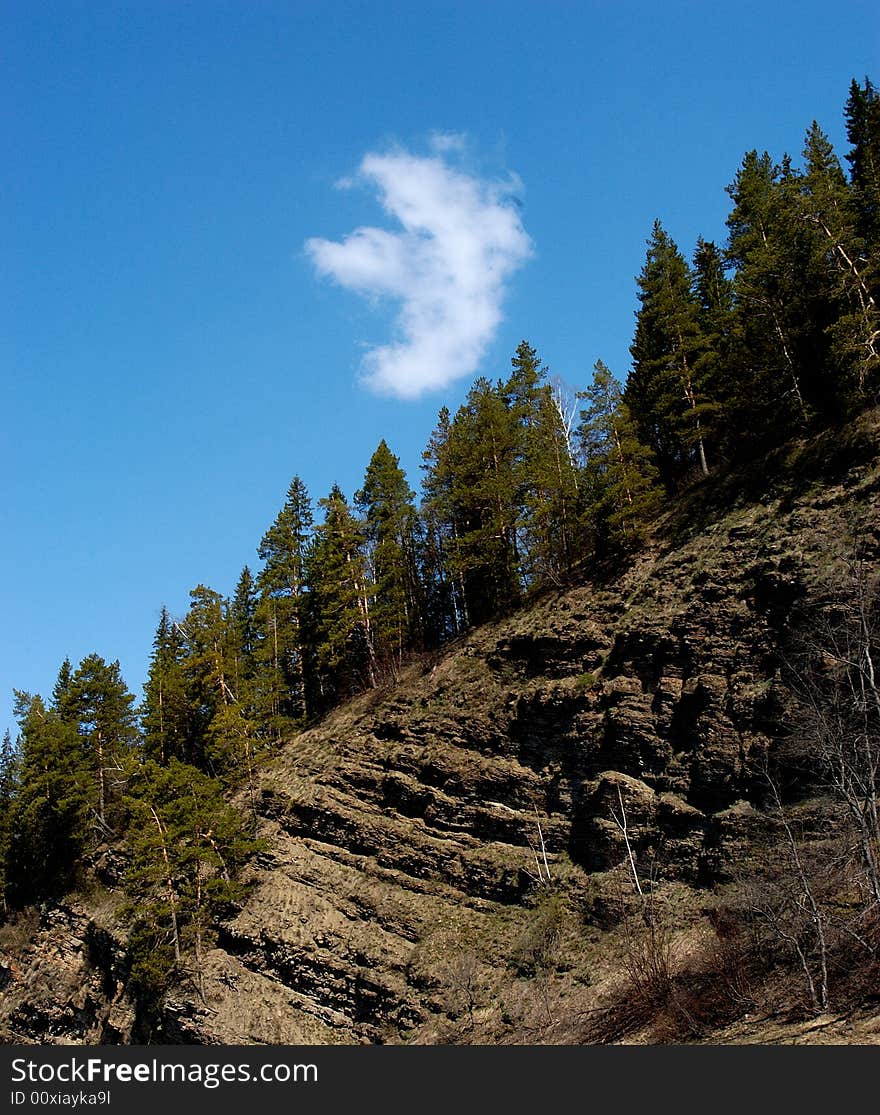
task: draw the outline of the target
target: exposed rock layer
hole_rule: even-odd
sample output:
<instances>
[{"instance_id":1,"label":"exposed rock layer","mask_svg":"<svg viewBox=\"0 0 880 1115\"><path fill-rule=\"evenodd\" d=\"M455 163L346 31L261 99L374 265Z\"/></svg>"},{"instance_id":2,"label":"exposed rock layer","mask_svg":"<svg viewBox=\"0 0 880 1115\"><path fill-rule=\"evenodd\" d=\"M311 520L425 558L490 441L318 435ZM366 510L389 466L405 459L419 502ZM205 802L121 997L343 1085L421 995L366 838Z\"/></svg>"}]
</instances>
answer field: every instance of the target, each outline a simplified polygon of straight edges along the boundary
<instances>
[{"instance_id":1,"label":"exposed rock layer","mask_svg":"<svg viewBox=\"0 0 880 1115\"><path fill-rule=\"evenodd\" d=\"M126 994L121 930L95 921L84 902L44 913L29 940L0 951L0 1032L9 1040L106 1042L155 1039L196 1042L370 1042L412 1040L455 1040L539 1040L528 978L530 941L548 905L535 880L546 869L580 921L564 923L553 979L553 1025L567 996L575 1008L614 964L587 949L590 908L597 924L596 885L628 858L619 821L625 816L633 852L687 891L721 881L762 837L760 758L785 726L781 652L802 605L821 597L839 559L856 542L870 559L880 555L880 487L876 415L856 427L802 448L750 478L750 496L732 486L707 485L690 496L657 543L624 573L543 598L517 615L474 632L436 658L409 666L394 688L364 696L291 742L264 773L260 809L268 849L253 866L253 891L240 913L223 927L205 970L205 1002L183 985L148 1026ZM581 972L576 934L582 931L592 973ZM561 1027L554 1040L573 1040L576 1031Z\"/></svg>"}]
</instances>

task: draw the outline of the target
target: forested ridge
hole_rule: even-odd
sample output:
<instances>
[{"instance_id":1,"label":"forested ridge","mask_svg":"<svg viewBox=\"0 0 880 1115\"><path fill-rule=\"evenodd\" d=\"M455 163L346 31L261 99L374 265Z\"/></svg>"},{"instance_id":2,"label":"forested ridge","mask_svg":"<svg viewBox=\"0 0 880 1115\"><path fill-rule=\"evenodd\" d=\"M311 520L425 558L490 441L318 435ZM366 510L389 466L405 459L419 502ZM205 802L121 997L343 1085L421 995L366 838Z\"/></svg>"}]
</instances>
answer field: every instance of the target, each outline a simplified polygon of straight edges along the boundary
<instances>
[{"instance_id":1,"label":"forested ridge","mask_svg":"<svg viewBox=\"0 0 880 1115\"><path fill-rule=\"evenodd\" d=\"M815 121L807 130L800 160L750 150L727 188L731 203L725 245L699 239L689 258L656 221L640 274L631 370L623 383L598 359L590 382L574 388L550 373L535 347L523 339L501 379L477 379L455 415L443 408L423 455L420 501L384 438L367 464L362 486L348 498L337 486L315 503L298 475L259 544L257 571L244 567L231 597L201 584L192 590L186 615L161 614L142 703L128 690L117 663L92 653L76 666L65 660L50 698L17 692L18 739L6 735L0 755L0 885L3 912L57 898L77 883L96 849L123 846L134 978L146 989L159 990L188 953L200 955L216 922L238 899L240 867L259 849L254 800L257 768L287 739L360 691L393 683L406 661L518 607L542 591L574 582L589 568L611 578L632 559L678 496L706 478L735 470L785 441L842 425L879 401L880 367L880 95L867 78L852 83L844 109L849 147L842 163Z\"/></svg>"}]
</instances>

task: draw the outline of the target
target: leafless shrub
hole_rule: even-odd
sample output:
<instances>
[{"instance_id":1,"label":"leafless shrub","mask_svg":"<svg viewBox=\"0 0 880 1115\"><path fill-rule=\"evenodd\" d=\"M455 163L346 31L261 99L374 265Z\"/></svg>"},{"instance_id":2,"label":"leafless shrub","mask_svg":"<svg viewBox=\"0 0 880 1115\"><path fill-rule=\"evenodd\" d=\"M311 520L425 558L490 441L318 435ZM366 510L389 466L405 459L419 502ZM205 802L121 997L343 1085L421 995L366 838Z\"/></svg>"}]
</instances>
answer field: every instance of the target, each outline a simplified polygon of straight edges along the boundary
<instances>
[{"instance_id":1,"label":"leafless shrub","mask_svg":"<svg viewBox=\"0 0 880 1115\"><path fill-rule=\"evenodd\" d=\"M457 954L445 967L444 973L447 990L446 1002L447 1016L454 1020L465 1017L469 1029L473 1029L476 1021L475 1014L477 1010L484 1002L486 994L486 983L479 957L473 951L464 951Z\"/></svg>"},{"instance_id":2,"label":"leafless shrub","mask_svg":"<svg viewBox=\"0 0 880 1115\"><path fill-rule=\"evenodd\" d=\"M860 864L863 889L880 913L880 807L877 800L880 787L880 580L875 569L865 561L844 561L836 581L828 587L824 605L805 616L801 628L805 631L786 663L787 679L796 701L790 733L800 738L806 756L813 762L830 794L844 805L853 838L853 861Z\"/></svg>"}]
</instances>

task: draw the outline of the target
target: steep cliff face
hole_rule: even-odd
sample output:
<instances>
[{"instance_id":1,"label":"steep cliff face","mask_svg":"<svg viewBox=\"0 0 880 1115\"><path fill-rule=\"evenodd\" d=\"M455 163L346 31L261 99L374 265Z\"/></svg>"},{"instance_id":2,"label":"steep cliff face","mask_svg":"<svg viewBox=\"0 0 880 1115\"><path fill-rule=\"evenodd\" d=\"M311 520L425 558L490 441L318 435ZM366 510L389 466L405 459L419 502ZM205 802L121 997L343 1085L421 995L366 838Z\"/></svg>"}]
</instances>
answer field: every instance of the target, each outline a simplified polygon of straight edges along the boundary
<instances>
[{"instance_id":1,"label":"steep cliff face","mask_svg":"<svg viewBox=\"0 0 880 1115\"><path fill-rule=\"evenodd\" d=\"M259 810L267 848L252 867L253 888L243 908L223 928L206 964L204 1001L187 985L172 993L146 1030L128 1001L118 959L121 936L105 930L101 947L88 944L97 931L85 908L49 912L25 948L0 951L4 998L0 1030L21 1040L127 1041L134 1036L198 1042L573 1041L583 1036L582 1020L620 976L616 909L627 902L627 850L619 821L624 814L632 851L661 877L687 947L699 948L707 893L760 845L765 824L758 762L783 728L786 703L779 653L803 605L821 597L840 557L856 544L869 559L880 556L880 468L876 414L855 427L798 449L724 489L709 483L680 505L655 544L626 570L544 598L510 618L475 631L434 659L411 664L393 688L365 695L292 741L263 773Z\"/></svg>"},{"instance_id":2,"label":"steep cliff face","mask_svg":"<svg viewBox=\"0 0 880 1115\"><path fill-rule=\"evenodd\" d=\"M0 1034L5 1042L116 1044L130 1042L137 1031L137 1009L126 987L127 975L124 939L107 927L95 909L74 901L49 909L27 911L21 919L0 929Z\"/></svg>"}]
</instances>

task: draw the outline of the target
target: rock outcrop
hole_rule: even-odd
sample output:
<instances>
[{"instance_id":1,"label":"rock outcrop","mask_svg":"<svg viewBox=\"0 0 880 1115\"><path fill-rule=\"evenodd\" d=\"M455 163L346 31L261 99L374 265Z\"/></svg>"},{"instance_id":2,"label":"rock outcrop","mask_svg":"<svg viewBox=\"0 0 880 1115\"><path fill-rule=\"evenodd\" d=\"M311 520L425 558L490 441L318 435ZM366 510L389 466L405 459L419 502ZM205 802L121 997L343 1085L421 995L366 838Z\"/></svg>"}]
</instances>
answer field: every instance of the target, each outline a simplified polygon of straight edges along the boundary
<instances>
[{"instance_id":1,"label":"rock outcrop","mask_svg":"<svg viewBox=\"0 0 880 1115\"><path fill-rule=\"evenodd\" d=\"M880 555L880 468L876 414L856 427L793 451L751 479L752 494L708 484L682 503L658 540L629 569L540 599L510 618L473 631L439 656L410 664L394 687L364 695L290 742L262 774L260 810L267 847L251 868L253 887L243 908L223 926L206 963L204 1001L185 985L169 996L152 1024L154 1039L199 1042L364 1042L460 1040L547 1040L547 1024L522 955L555 953L539 965L552 984L551 1020L576 1013L613 966L596 943L590 904L628 860L622 820L635 855L699 904L700 889L724 880L762 832L760 761L783 729L786 701L782 651L804 606L822 597L840 556L857 543L868 558ZM22 1040L130 1041L138 1023L123 986L117 937L101 938L83 910L71 908L46 914L34 939L12 959L6 947L0 1031ZM542 881L547 871L565 903L557 920ZM550 1040L575 1040L575 1030L560 1028Z\"/></svg>"}]
</instances>

